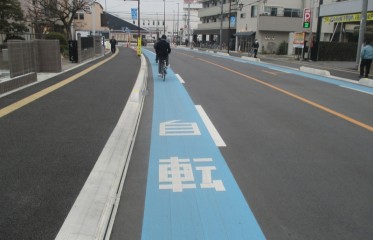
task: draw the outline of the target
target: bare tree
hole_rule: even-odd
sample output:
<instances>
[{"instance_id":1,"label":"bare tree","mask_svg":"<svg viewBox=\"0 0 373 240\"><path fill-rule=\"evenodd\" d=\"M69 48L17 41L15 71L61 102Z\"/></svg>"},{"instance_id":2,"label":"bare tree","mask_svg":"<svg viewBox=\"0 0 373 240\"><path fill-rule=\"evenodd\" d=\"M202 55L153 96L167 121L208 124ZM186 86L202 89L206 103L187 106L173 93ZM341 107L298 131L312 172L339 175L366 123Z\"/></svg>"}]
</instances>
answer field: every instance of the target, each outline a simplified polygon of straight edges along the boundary
<instances>
[{"instance_id":1,"label":"bare tree","mask_svg":"<svg viewBox=\"0 0 373 240\"><path fill-rule=\"evenodd\" d=\"M89 7L93 4L95 0L33 0L33 11L29 11L35 18L33 19L43 19L47 22L54 23L59 23L63 25L66 33L67 39L70 40L72 39L72 35L71 28L74 17L78 12L82 11L87 12L89 11Z\"/></svg>"},{"instance_id":2,"label":"bare tree","mask_svg":"<svg viewBox=\"0 0 373 240\"><path fill-rule=\"evenodd\" d=\"M28 0L27 4L27 11L26 16L30 23L31 23L30 27L34 28L34 33L38 35L43 33L47 30L50 25L50 21L46 17L46 15L44 9L34 0Z\"/></svg>"}]
</instances>

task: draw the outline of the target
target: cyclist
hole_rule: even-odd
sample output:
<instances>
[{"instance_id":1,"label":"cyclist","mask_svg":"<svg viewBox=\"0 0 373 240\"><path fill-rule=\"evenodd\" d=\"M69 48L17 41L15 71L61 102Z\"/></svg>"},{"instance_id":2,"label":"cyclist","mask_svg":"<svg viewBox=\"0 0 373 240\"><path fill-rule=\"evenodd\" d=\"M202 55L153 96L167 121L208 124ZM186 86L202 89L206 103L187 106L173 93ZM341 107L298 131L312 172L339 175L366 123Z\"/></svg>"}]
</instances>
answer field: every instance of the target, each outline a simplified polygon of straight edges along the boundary
<instances>
[{"instance_id":1,"label":"cyclist","mask_svg":"<svg viewBox=\"0 0 373 240\"><path fill-rule=\"evenodd\" d=\"M161 73L162 69L161 69L163 61L164 60L166 60L166 66L169 66L169 60L168 56L171 52L170 44L167 42L167 38L166 35L162 35L161 39L156 45L156 53L158 57L159 63L158 68L159 76L163 75Z\"/></svg>"},{"instance_id":2,"label":"cyclist","mask_svg":"<svg viewBox=\"0 0 373 240\"><path fill-rule=\"evenodd\" d=\"M155 43L154 44L154 48L156 52L156 50L157 43L160 41L159 37ZM155 62L158 63L158 57L157 53L156 53L156 57Z\"/></svg>"},{"instance_id":3,"label":"cyclist","mask_svg":"<svg viewBox=\"0 0 373 240\"><path fill-rule=\"evenodd\" d=\"M254 48L254 58L257 58L258 48L259 50L259 44L257 39L255 39L255 41L252 45L253 50Z\"/></svg>"}]
</instances>

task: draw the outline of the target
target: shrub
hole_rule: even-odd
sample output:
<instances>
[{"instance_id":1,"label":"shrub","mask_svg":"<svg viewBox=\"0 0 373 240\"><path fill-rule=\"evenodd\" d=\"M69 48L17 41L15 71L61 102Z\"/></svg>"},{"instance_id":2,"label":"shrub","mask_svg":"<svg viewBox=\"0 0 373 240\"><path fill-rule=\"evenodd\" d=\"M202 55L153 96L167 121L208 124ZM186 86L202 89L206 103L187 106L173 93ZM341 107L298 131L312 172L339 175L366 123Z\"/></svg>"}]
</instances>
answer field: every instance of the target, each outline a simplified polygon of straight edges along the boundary
<instances>
[{"instance_id":1,"label":"shrub","mask_svg":"<svg viewBox=\"0 0 373 240\"><path fill-rule=\"evenodd\" d=\"M45 34L45 39L50 39L59 40L60 44L60 52L63 54L68 48L68 43L64 35L60 33L56 32L51 32L46 35Z\"/></svg>"},{"instance_id":2,"label":"shrub","mask_svg":"<svg viewBox=\"0 0 373 240\"><path fill-rule=\"evenodd\" d=\"M287 44L284 40L279 46L277 50L277 55L285 55L287 54L288 46L288 42Z\"/></svg>"},{"instance_id":3,"label":"shrub","mask_svg":"<svg viewBox=\"0 0 373 240\"><path fill-rule=\"evenodd\" d=\"M11 34L12 35L7 35L4 41L5 42L7 42L9 40L26 40L22 37L17 35Z\"/></svg>"}]
</instances>

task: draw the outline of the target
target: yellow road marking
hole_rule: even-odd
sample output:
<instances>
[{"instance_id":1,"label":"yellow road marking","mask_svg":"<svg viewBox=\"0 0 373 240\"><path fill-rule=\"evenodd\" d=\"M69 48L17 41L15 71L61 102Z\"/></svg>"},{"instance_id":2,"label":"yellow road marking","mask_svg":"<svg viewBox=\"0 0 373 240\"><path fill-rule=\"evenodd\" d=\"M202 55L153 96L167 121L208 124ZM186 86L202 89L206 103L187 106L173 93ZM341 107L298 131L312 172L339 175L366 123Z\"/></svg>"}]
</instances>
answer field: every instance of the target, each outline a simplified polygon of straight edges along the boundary
<instances>
[{"instance_id":1,"label":"yellow road marking","mask_svg":"<svg viewBox=\"0 0 373 240\"><path fill-rule=\"evenodd\" d=\"M373 132L373 126L364 123L345 115L312 101L290 92L278 87L260 80L229 68L204 59L198 58L199 60L221 68L234 73L241 76L254 81L261 84L271 88L301 101L315 107L328 113L338 117L363 128L372 132Z\"/></svg>"},{"instance_id":2,"label":"yellow road marking","mask_svg":"<svg viewBox=\"0 0 373 240\"><path fill-rule=\"evenodd\" d=\"M4 108L0 109L0 118L1 118L15 111L40 98L74 81L80 77L86 74L100 66L109 61L117 55L119 51L119 49L117 49L116 53L104 60L70 77L62 81L42 90L29 96L10 105Z\"/></svg>"}]
</instances>

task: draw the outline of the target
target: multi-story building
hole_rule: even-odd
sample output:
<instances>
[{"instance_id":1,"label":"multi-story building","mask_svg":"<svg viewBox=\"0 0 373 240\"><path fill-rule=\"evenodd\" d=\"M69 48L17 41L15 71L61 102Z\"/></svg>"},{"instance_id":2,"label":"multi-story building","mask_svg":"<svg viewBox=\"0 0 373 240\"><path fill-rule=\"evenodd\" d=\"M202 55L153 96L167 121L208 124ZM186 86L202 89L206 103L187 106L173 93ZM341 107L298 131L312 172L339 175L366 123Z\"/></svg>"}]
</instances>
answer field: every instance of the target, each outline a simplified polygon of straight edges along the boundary
<instances>
[{"instance_id":1,"label":"multi-story building","mask_svg":"<svg viewBox=\"0 0 373 240\"><path fill-rule=\"evenodd\" d=\"M230 0L198 0L202 3L203 7L198 13L202 22L194 32L194 40L220 42L220 37L224 46L230 46L230 50L247 51L255 39L259 40L260 46L259 52L264 52L271 53L276 52L282 42L291 43L294 32L306 32L306 40L311 32L316 33L317 25L317 15L320 2L316 0ZM304 9L309 9L312 15L311 28L307 29L303 28L303 19ZM333 24L324 24L322 27L322 32L325 39L329 38L333 32ZM324 4L330 4L338 0L323 0ZM289 46L289 55L293 49Z\"/></svg>"},{"instance_id":2,"label":"multi-story building","mask_svg":"<svg viewBox=\"0 0 373 240\"><path fill-rule=\"evenodd\" d=\"M146 13L141 15L140 24L141 27L149 31L149 33L156 33L158 36L164 34L170 39L176 38L176 36L179 36L179 40L183 41L187 38L189 33L192 34L193 30L196 29L200 20L198 16L198 10L202 8L202 4L199 3L195 0L180 0L172 5L164 3L162 4L166 4L165 9L162 11L150 13ZM138 19L133 20L124 17L124 20L132 22L134 25L138 25Z\"/></svg>"},{"instance_id":3,"label":"multi-story building","mask_svg":"<svg viewBox=\"0 0 373 240\"><path fill-rule=\"evenodd\" d=\"M322 19L322 25L324 26L329 25L333 30L333 34L328 38L325 37L323 32L321 32L321 40L326 40L344 42L357 42L359 35L361 15L362 8L363 4L363 0L347 0L343 1L334 1L330 3L325 3L321 6L320 11L320 16ZM368 4L367 9L366 30L364 38L369 39L373 39L373 1L367 0Z\"/></svg>"},{"instance_id":4,"label":"multi-story building","mask_svg":"<svg viewBox=\"0 0 373 240\"><path fill-rule=\"evenodd\" d=\"M87 11L80 11L75 14L72 26L73 29L76 33L79 32L84 35L88 35L92 34L95 35L96 33L109 32L110 28L105 24L102 24L101 17L103 13L103 8L101 4L96 2L95 2L89 7L91 8Z\"/></svg>"}]
</instances>

